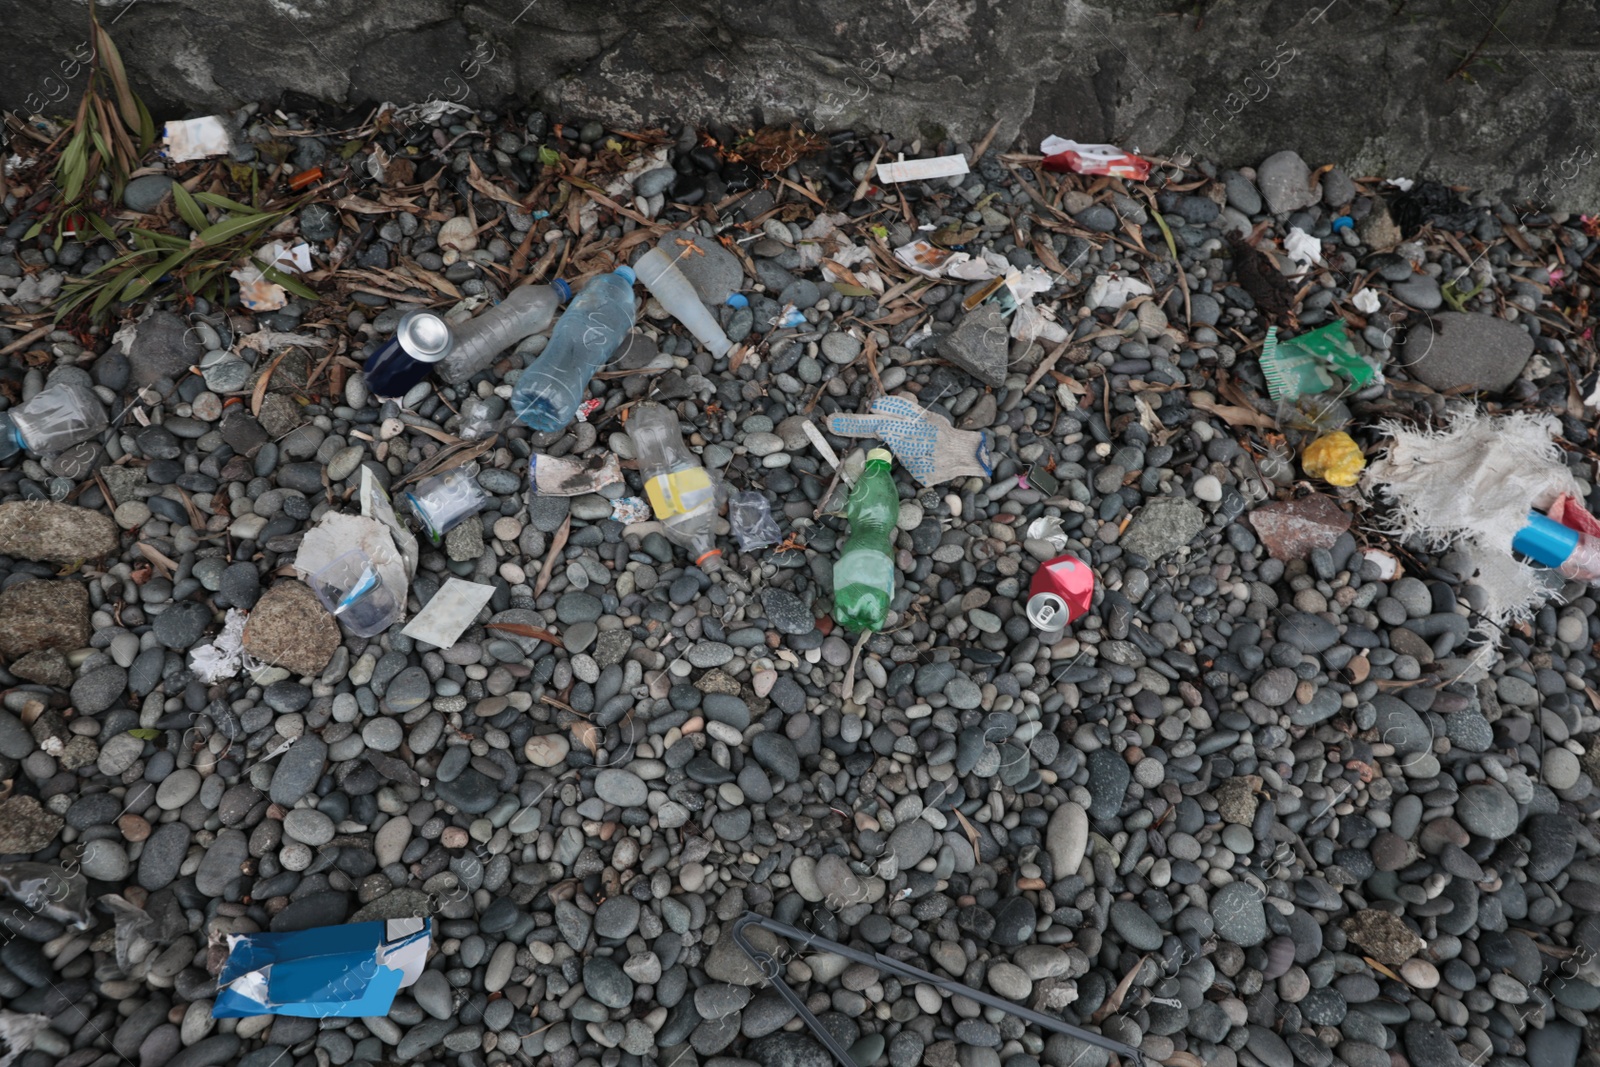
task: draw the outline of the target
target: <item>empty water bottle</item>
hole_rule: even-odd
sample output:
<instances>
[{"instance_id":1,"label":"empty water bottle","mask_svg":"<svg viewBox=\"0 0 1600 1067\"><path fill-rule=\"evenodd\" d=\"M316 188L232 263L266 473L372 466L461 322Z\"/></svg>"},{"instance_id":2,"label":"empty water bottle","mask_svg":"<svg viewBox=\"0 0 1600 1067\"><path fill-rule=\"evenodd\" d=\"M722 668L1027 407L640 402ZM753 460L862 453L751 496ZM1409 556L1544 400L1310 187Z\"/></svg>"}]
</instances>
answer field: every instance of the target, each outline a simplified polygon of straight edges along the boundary
<instances>
[{"instance_id":1,"label":"empty water bottle","mask_svg":"<svg viewBox=\"0 0 1600 1067\"><path fill-rule=\"evenodd\" d=\"M519 376L510 404L519 419L540 433L560 431L573 419L591 379L611 358L634 323L633 270L621 266L611 273L594 279L571 303L559 320L543 353Z\"/></svg>"},{"instance_id":2,"label":"empty water bottle","mask_svg":"<svg viewBox=\"0 0 1600 1067\"><path fill-rule=\"evenodd\" d=\"M528 337L544 332L555 319L559 305L571 300L571 291L566 282L558 279L548 285L519 287L507 295L500 303L463 322L452 324L456 345L438 366L438 377L449 384L461 384L489 365L498 355Z\"/></svg>"},{"instance_id":3,"label":"empty water bottle","mask_svg":"<svg viewBox=\"0 0 1600 1067\"><path fill-rule=\"evenodd\" d=\"M633 442L646 493L656 518L663 523L666 538L686 548L701 569L710 570L720 567L720 550L715 547L712 526L717 511L716 488L708 471L685 444L677 415L669 407L647 402L634 411L628 423L628 433Z\"/></svg>"},{"instance_id":4,"label":"empty water bottle","mask_svg":"<svg viewBox=\"0 0 1600 1067\"><path fill-rule=\"evenodd\" d=\"M0 414L0 462L6 461L23 451L41 455L60 451L95 436L109 426L106 409L90 386L78 381L62 380L49 385L19 407Z\"/></svg>"},{"instance_id":5,"label":"empty water bottle","mask_svg":"<svg viewBox=\"0 0 1600 1067\"><path fill-rule=\"evenodd\" d=\"M892 538L899 516L899 498L891 472L891 453L881 448L870 451L863 475L850 492L846 508L850 531L834 569L834 619L849 631L880 631L885 623L894 591L895 568Z\"/></svg>"},{"instance_id":6,"label":"empty water bottle","mask_svg":"<svg viewBox=\"0 0 1600 1067\"><path fill-rule=\"evenodd\" d=\"M660 246L648 252L637 261L634 268L639 279L666 311L684 325L707 349L714 357L722 357L730 349L731 343L711 312L701 300L692 282L676 265L672 256Z\"/></svg>"}]
</instances>

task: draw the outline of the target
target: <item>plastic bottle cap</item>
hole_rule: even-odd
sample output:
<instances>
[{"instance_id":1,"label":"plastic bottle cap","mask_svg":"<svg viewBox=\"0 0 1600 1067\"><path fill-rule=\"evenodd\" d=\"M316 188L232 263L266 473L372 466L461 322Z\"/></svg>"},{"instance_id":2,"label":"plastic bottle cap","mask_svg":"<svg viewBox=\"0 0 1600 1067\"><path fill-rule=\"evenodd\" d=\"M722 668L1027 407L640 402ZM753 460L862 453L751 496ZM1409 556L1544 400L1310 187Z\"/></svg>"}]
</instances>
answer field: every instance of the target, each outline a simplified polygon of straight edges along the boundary
<instances>
[{"instance_id":1,"label":"plastic bottle cap","mask_svg":"<svg viewBox=\"0 0 1600 1067\"><path fill-rule=\"evenodd\" d=\"M876 461L888 464L892 462L893 457L891 451L881 448L877 448L869 451L867 458L868 463Z\"/></svg>"},{"instance_id":2,"label":"plastic bottle cap","mask_svg":"<svg viewBox=\"0 0 1600 1067\"><path fill-rule=\"evenodd\" d=\"M570 301L572 296L572 291L569 284L565 280L559 279L555 279L549 284L557 293L561 302L566 303Z\"/></svg>"},{"instance_id":3,"label":"plastic bottle cap","mask_svg":"<svg viewBox=\"0 0 1600 1067\"><path fill-rule=\"evenodd\" d=\"M742 308L750 306L748 298L741 293L734 293L727 298L726 305L735 308Z\"/></svg>"},{"instance_id":4,"label":"plastic bottle cap","mask_svg":"<svg viewBox=\"0 0 1600 1067\"><path fill-rule=\"evenodd\" d=\"M636 279L636 275L633 269L627 266L619 266L612 272L622 277L631 285L635 283Z\"/></svg>"}]
</instances>

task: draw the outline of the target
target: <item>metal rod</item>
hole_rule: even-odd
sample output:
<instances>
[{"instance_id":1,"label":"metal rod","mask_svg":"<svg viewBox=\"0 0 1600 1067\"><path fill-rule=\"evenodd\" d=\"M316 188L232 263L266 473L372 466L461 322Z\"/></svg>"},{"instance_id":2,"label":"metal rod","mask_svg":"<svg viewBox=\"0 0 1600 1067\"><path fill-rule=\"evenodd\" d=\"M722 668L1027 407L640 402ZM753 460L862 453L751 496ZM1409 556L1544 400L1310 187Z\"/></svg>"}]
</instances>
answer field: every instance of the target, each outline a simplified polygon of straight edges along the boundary
<instances>
[{"instance_id":1,"label":"metal rod","mask_svg":"<svg viewBox=\"0 0 1600 1067\"><path fill-rule=\"evenodd\" d=\"M860 951L752 912L748 912L733 923L731 933L733 940L760 970L843 1067L859 1067L848 1051L835 1040L808 1009L803 999L783 981L778 962L773 955L753 945L744 933L747 926L755 925L787 939L805 942L805 948L815 948L907 978L932 984L950 994L964 996L986 1006L998 1009L1036 1026L1069 1036L1127 1059L1137 1067L1144 1067L1144 1060L1138 1049L1082 1028L880 954Z\"/></svg>"}]
</instances>

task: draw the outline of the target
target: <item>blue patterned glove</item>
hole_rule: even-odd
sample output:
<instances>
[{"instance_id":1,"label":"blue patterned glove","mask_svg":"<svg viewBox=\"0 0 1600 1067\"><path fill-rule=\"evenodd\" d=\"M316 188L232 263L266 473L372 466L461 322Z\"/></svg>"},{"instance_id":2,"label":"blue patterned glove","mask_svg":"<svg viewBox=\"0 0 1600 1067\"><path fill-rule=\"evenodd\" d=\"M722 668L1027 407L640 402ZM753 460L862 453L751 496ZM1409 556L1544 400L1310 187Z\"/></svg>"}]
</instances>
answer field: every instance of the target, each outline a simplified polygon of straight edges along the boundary
<instances>
[{"instance_id":1,"label":"blue patterned glove","mask_svg":"<svg viewBox=\"0 0 1600 1067\"><path fill-rule=\"evenodd\" d=\"M988 450L988 440L985 431L959 431L943 416L926 411L909 397L879 397L872 402L870 415L835 414L828 417L828 428L836 435L851 437L876 437L885 442L901 463L922 485L930 486L967 476L991 477L993 469Z\"/></svg>"}]
</instances>

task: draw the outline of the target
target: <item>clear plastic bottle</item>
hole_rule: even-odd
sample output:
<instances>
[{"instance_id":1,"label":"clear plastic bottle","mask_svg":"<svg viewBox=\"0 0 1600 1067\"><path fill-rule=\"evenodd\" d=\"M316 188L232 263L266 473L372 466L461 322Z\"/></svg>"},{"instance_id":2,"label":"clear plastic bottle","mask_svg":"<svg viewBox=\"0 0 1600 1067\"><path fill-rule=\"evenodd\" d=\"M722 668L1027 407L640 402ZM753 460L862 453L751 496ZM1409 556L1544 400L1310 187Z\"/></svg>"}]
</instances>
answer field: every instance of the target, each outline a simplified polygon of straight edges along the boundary
<instances>
[{"instance_id":1,"label":"clear plastic bottle","mask_svg":"<svg viewBox=\"0 0 1600 1067\"><path fill-rule=\"evenodd\" d=\"M590 282L561 316L544 351L519 377L510 403L518 418L537 432L559 432L573 419L592 377L608 362L634 324L633 270L623 266Z\"/></svg>"},{"instance_id":2,"label":"clear plastic bottle","mask_svg":"<svg viewBox=\"0 0 1600 1067\"><path fill-rule=\"evenodd\" d=\"M891 472L892 455L885 449L872 449L862 476L850 492L846 508L850 532L834 568L834 620L849 631L879 631L884 626L893 595L896 574L892 538L899 514L899 498Z\"/></svg>"},{"instance_id":3,"label":"clear plastic bottle","mask_svg":"<svg viewBox=\"0 0 1600 1067\"><path fill-rule=\"evenodd\" d=\"M731 343L711 312L701 300L692 282L676 265L671 255L660 246L649 251L637 261L634 267L639 279L666 311L684 325L706 348L715 357L723 357L731 347Z\"/></svg>"},{"instance_id":4,"label":"clear plastic bottle","mask_svg":"<svg viewBox=\"0 0 1600 1067\"><path fill-rule=\"evenodd\" d=\"M5 462L24 450L39 455L60 451L95 436L109 426L106 409L90 386L76 381L58 381L47 386L24 404L0 415L0 462Z\"/></svg>"},{"instance_id":5,"label":"clear plastic bottle","mask_svg":"<svg viewBox=\"0 0 1600 1067\"><path fill-rule=\"evenodd\" d=\"M1600 584L1600 538L1574 530L1537 512L1530 512L1527 525L1513 538L1513 549L1553 569L1566 579Z\"/></svg>"},{"instance_id":6,"label":"clear plastic bottle","mask_svg":"<svg viewBox=\"0 0 1600 1067\"><path fill-rule=\"evenodd\" d=\"M716 487L709 472L685 444L678 416L669 407L647 402L634 410L627 425L652 511L664 527L664 536L688 550L696 565L708 571L720 568L720 549L715 548L712 526L718 508Z\"/></svg>"},{"instance_id":7,"label":"clear plastic bottle","mask_svg":"<svg viewBox=\"0 0 1600 1067\"><path fill-rule=\"evenodd\" d=\"M497 356L525 338L544 332L555 319L557 308L571 299L571 290L565 281L557 279L549 285L532 286L524 285L512 291L498 304L465 321L452 325L455 345L436 370L440 379L451 384L461 384L489 365Z\"/></svg>"}]
</instances>

